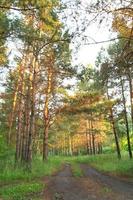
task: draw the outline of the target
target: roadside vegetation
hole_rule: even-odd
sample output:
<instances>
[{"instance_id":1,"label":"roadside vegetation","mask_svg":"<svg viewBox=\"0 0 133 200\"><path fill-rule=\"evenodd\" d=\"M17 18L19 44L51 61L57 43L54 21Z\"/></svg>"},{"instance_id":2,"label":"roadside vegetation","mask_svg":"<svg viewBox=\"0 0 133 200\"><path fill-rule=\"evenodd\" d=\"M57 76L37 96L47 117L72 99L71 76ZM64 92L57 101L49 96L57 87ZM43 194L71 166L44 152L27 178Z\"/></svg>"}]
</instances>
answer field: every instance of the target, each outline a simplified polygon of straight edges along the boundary
<instances>
[{"instance_id":1,"label":"roadside vegetation","mask_svg":"<svg viewBox=\"0 0 133 200\"><path fill-rule=\"evenodd\" d=\"M61 156L53 156L49 157L48 161L45 163L40 159L35 159L33 160L32 171L27 171L26 172L24 168L17 167L19 168L14 169L13 162L9 162L6 164L6 168L0 171L0 185L4 184L4 185L15 182L20 181L31 181L47 176L51 176L52 174L56 174L63 166L65 164L70 164L72 169L73 175L79 177L83 176L83 173L80 167L80 164L87 164L97 169L98 170L116 175L127 176L129 177L133 177L133 160L129 159L127 154L124 154L122 159L120 160L118 159L116 154L101 154L103 155L87 156L89 155L73 156L67 156L69 157Z\"/></svg>"},{"instance_id":2,"label":"roadside vegetation","mask_svg":"<svg viewBox=\"0 0 133 200\"><path fill-rule=\"evenodd\" d=\"M76 160L71 160L70 162L73 176L76 177L83 177L84 174L83 173L82 169L80 168L80 164L76 162L74 161Z\"/></svg>"},{"instance_id":3,"label":"roadside vegetation","mask_svg":"<svg viewBox=\"0 0 133 200\"><path fill-rule=\"evenodd\" d=\"M60 170L61 167L64 161L65 160L61 158L63 157L50 157L48 161L49 162L43 163L41 159L34 159L32 165L32 170L30 171L26 171L24 167L17 167L14 169L13 159L6 163L6 164L5 168L0 171L0 184L12 183L14 181L31 181L36 178L39 178L52 175L53 174L59 170Z\"/></svg>"},{"instance_id":4,"label":"roadside vegetation","mask_svg":"<svg viewBox=\"0 0 133 200\"><path fill-rule=\"evenodd\" d=\"M98 170L102 172L106 172L108 174L112 174L118 176L126 177L128 178L132 178L133 181L133 160L130 160L127 155L124 155L122 159L120 161L117 157L117 155L111 154L102 154L104 155L88 156L80 156L76 158L75 157L75 162L79 164L80 163L88 164Z\"/></svg>"},{"instance_id":5,"label":"roadside vegetation","mask_svg":"<svg viewBox=\"0 0 133 200\"><path fill-rule=\"evenodd\" d=\"M2 199L7 200L21 200L32 199L30 198L31 196L33 200L34 199L36 199L44 189L44 184L40 183L22 183L18 185L13 185L2 187L0 190L0 194L2 198Z\"/></svg>"},{"instance_id":6,"label":"roadside vegetation","mask_svg":"<svg viewBox=\"0 0 133 200\"><path fill-rule=\"evenodd\" d=\"M14 168L14 163L12 158L6 162L5 168L1 169L0 172L0 188L1 186L0 193L0 197L4 200L19 200L36 199L40 199L42 194L45 189L45 184L44 179L46 176L50 176L60 170L64 162L64 158L58 157L50 157L46 163L42 162L41 158L34 159L32 165L32 170L30 171L25 171L27 170L23 167L18 167Z\"/></svg>"}]
</instances>

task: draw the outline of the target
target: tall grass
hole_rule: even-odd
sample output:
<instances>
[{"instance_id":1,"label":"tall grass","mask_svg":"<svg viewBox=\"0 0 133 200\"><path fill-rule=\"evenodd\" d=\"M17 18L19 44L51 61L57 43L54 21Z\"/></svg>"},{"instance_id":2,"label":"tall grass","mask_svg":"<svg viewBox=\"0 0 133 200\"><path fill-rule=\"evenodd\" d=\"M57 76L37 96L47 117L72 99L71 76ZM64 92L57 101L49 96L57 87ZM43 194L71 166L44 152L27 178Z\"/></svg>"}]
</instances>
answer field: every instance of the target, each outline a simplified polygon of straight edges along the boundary
<instances>
[{"instance_id":1,"label":"tall grass","mask_svg":"<svg viewBox=\"0 0 133 200\"><path fill-rule=\"evenodd\" d=\"M2 184L7 182L9 183L10 182L19 180L19 181L23 180L28 181L41 177L48 176L52 175L54 172L59 171L63 163L70 163L72 166L72 170L74 175L77 176L82 176L82 172L79 167L81 163L85 163L96 168L97 169L102 171L120 175L133 177L133 159L130 160L126 154L124 155L123 156L121 160L117 159L117 156L114 154L102 154L104 155L87 156L89 155L83 156L66 157L60 156L50 157L47 162L42 162L41 158L36 158L33 160L31 173L30 173L26 171L22 168L18 168L14 169L14 164L13 159L8 161L4 170L0 171L0 183Z\"/></svg>"},{"instance_id":2,"label":"tall grass","mask_svg":"<svg viewBox=\"0 0 133 200\"><path fill-rule=\"evenodd\" d=\"M44 162L40 159L42 158L36 158L33 160L32 167L32 171L30 172L25 171L24 169L20 167L14 168L14 164L13 159L8 162L8 165L6 162L6 166L4 170L0 171L0 182L9 182L15 180L32 180L32 179L41 177L45 176L49 176L55 172L55 171L59 170L62 165L64 160L60 157L50 157L47 162Z\"/></svg>"},{"instance_id":3,"label":"tall grass","mask_svg":"<svg viewBox=\"0 0 133 200\"><path fill-rule=\"evenodd\" d=\"M118 175L128 176L133 177L133 159L129 159L127 155L123 155L123 156L121 160L119 160L115 154L102 154L104 155L87 156L80 156L76 158L74 158L75 162L80 163L84 163L89 164L89 165L94 167L99 170L106 172L112 173Z\"/></svg>"},{"instance_id":4,"label":"tall grass","mask_svg":"<svg viewBox=\"0 0 133 200\"><path fill-rule=\"evenodd\" d=\"M44 184L40 183L22 183L18 185L5 186L7 187L0 188L0 194L3 200L23 200L32 199L28 197L31 197L31 195L33 200L34 196L33 198L34 194L35 196L42 191L43 191L44 187Z\"/></svg>"}]
</instances>

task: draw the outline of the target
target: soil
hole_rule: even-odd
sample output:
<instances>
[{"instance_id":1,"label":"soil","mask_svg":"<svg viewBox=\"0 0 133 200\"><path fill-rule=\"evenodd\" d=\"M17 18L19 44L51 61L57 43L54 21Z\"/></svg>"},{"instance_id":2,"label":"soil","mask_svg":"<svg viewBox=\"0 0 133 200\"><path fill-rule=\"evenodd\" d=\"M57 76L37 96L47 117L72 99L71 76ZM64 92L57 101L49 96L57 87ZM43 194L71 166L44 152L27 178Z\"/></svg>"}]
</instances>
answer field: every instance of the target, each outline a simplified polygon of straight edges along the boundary
<instances>
[{"instance_id":1,"label":"soil","mask_svg":"<svg viewBox=\"0 0 133 200\"><path fill-rule=\"evenodd\" d=\"M83 164L82 163L81 167L83 171L84 175L83 177L76 178L78 177L73 177L70 164L66 164L62 170L62 171L51 177L46 178L45 181L46 187L44 191L44 200L133 200L133 183L125 181L123 181L118 178L112 177L101 173L87 165Z\"/></svg>"}]
</instances>

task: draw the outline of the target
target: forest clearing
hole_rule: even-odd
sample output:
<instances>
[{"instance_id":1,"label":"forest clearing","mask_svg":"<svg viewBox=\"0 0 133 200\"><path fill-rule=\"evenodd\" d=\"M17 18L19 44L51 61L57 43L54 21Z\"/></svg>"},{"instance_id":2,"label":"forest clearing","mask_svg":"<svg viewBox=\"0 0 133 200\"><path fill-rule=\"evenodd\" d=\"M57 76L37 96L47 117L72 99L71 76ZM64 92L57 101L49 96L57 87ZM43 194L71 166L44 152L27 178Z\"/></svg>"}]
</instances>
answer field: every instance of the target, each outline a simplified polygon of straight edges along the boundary
<instances>
[{"instance_id":1,"label":"forest clearing","mask_svg":"<svg viewBox=\"0 0 133 200\"><path fill-rule=\"evenodd\" d=\"M133 200L133 155L133 4L132 0L72 0L0 0L0 200L112 200Z\"/></svg>"}]
</instances>

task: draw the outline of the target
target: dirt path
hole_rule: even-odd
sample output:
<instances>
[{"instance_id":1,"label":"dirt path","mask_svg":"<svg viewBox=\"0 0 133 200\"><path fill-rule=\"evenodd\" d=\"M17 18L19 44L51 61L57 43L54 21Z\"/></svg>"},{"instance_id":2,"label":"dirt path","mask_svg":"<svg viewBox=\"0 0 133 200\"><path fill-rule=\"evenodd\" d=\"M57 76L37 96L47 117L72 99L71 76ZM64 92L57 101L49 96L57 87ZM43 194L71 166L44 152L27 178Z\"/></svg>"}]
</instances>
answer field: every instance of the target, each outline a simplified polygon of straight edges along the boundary
<instances>
[{"instance_id":1,"label":"dirt path","mask_svg":"<svg viewBox=\"0 0 133 200\"><path fill-rule=\"evenodd\" d=\"M89 166L82 164L81 167L84 172L84 175L90 179L92 179L97 183L109 189L114 193L120 194L118 195L123 197L122 198L122 199L127 200L131 200L129 199L133 200L133 183L121 180L119 178L103 174L99 172L93 168Z\"/></svg>"},{"instance_id":2,"label":"dirt path","mask_svg":"<svg viewBox=\"0 0 133 200\"><path fill-rule=\"evenodd\" d=\"M46 179L45 181L47 186L44 192L44 200L133 200L133 184L124 182L108 176L106 176L98 172L90 167L86 165L81 165L81 167L83 171L85 176L81 178L76 178L72 176L71 168L70 165L65 165L63 170L60 172L55 176Z\"/></svg>"}]
</instances>

